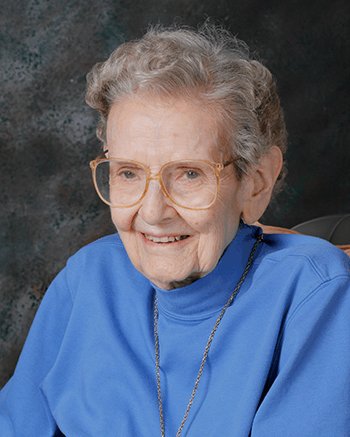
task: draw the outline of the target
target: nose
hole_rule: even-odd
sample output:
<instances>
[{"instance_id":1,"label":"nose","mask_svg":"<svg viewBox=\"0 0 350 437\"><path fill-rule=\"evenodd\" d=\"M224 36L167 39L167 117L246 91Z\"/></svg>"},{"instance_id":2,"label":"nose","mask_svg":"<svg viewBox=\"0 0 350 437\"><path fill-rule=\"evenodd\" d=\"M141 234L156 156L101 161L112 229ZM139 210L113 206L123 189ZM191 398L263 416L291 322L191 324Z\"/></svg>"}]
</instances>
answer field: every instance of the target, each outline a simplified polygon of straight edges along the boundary
<instances>
[{"instance_id":1,"label":"nose","mask_svg":"<svg viewBox=\"0 0 350 437\"><path fill-rule=\"evenodd\" d=\"M177 214L176 210L174 209L173 204L163 191L160 183L156 180L151 180L149 184L148 189L144 197L141 202L139 210L139 214L144 221L150 225L155 225L164 222L171 221Z\"/></svg>"}]
</instances>

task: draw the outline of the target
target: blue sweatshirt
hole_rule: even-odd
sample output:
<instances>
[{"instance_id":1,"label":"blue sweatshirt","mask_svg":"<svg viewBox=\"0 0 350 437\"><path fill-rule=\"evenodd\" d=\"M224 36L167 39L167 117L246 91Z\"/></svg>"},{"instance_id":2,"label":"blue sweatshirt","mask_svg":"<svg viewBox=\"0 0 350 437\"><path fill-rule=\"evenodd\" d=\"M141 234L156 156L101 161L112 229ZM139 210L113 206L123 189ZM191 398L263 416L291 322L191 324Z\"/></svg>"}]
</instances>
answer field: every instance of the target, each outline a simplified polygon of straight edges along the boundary
<instances>
[{"instance_id":1,"label":"blue sweatshirt","mask_svg":"<svg viewBox=\"0 0 350 437\"><path fill-rule=\"evenodd\" d=\"M191 395L208 338L220 312L240 279L260 229L243 225L212 273L190 285L173 290L163 290L156 287L133 267L117 234L104 238L85 247L71 258L49 288L37 313L13 377L0 393L0 437L50 437L63 435L67 437L156 437L161 436L156 381L154 328L154 300L157 293L159 316L158 324L161 386L166 437L176 436ZM318 239L296 235L265 235L256 252L249 272L234 301L228 308L214 337L194 402L180 437L282 437L336 437L350 436L350 259L333 246Z\"/></svg>"}]
</instances>

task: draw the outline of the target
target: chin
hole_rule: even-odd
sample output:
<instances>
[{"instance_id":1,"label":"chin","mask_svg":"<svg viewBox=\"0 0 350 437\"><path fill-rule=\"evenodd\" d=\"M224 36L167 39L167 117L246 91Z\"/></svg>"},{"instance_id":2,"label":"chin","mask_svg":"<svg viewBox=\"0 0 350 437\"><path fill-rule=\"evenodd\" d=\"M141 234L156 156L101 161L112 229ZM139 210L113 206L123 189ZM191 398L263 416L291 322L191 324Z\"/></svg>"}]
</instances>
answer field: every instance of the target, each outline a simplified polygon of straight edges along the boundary
<instances>
[{"instance_id":1,"label":"chin","mask_svg":"<svg viewBox=\"0 0 350 437\"><path fill-rule=\"evenodd\" d=\"M156 277L155 275L148 275L147 272L140 270L142 274L148 278L153 284L160 288L165 289L173 289L183 287L192 283L197 280L206 275L206 273L202 272L194 272L190 273L186 276L182 275L184 274L174 275L165 274L161 277L158 270Z\"/></svg>"},{"instance_id":2,"label":"chin","mask_svg":"<svg viewBox=\"0 0 350 437\"><path fill-rule=\"evenodd\" d=\"M202 277L206 274L197 272L190 275L186 278L185 279L172 281L169 285L170 285L169 289L173 289L183 287L189 285Z\"/></svg>"}]
</instances>

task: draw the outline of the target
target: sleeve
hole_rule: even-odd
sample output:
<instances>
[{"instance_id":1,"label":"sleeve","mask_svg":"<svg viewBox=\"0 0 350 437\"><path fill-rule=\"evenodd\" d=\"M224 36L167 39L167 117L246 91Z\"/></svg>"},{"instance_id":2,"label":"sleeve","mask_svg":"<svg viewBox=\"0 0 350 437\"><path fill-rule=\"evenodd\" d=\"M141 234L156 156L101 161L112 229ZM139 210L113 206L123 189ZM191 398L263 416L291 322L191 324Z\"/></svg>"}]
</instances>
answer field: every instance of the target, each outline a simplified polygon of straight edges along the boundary
<instances>
[{"instance_id":1,"label":"sleeve","mask_svg":"<svg viewBox=\"0 0 350 437\"><path fill-rule=\"evenodd\" d=\"M251 437L278 437L282 436L301 437L311 437L350 436L350 276L343 275L332 280L326 281L304 299L287 319L277 347L275 365L262 401L258 409L252 426Z\"/></svg>"},{"instance_id":2,"label":"sleeve","mask_svg":"<svg viewBox=\"0 0 350 437\"><path fill-rule=\"evenodd\" d=\"M41 388L41 384L52 367L58 354L68 323L72 306L72 300L66 279L66 268L56 278L48 289L38 310L18 362L14 375L0 392L0 431L1 437L51 437L57 435L58 430Z\"/></svg>"}]
</instances>

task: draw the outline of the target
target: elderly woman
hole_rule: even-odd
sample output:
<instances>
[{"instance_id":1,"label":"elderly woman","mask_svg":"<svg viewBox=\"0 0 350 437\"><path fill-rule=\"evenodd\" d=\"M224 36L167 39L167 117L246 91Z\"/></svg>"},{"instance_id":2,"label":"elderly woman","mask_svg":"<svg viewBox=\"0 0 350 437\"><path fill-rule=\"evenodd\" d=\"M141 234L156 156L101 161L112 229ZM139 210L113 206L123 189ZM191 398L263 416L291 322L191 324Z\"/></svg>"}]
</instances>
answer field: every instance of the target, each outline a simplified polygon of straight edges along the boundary
<instances>
[{"instance_id":1,"label":"elderly woman","mask_svg":"<svg viewBox=\"0 0 350 437\"><path fill-rule=\"evenodd\" d=\"M72 257L47 292L33 324L14 375L0 394L0 423L1 437L88 436L92 437L219 436L243 437L318 436L344 436L350 433L350 347L350 261L341 251L321 240L299 235L263 235L261 229L252 225L262 215L284 175L283 156L286 149L286 135L282 112L271 73L260 63L250 58L246 47L223 30L206 25L200 30L152 28L140 41L122 44L107 61L96 65L88 77L87 102L101 113L98 135L103 143L103 153L91 163L95 185L100 198L111 207L111 214L118 233L93 242Z\"/></svg>"}]
</instances>

